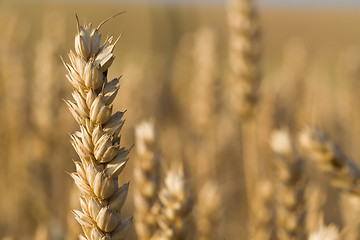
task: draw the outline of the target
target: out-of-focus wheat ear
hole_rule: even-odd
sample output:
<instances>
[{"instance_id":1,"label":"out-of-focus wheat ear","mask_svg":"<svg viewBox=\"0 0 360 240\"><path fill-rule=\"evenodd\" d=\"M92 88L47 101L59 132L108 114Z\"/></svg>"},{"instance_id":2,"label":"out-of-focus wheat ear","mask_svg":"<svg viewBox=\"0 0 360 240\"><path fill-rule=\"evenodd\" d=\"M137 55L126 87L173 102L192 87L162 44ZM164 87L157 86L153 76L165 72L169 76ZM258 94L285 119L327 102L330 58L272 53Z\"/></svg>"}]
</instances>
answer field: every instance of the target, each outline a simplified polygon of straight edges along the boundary
<instances>
[{"instance_id":1,"label":"out-of-focus wheat ear","mask_svg":"<svg viewBox=\"0 0 360 240\"><path fill-rule=\"evenodd\" d=\"M47 226L43 225L39 225L36 230L34 238L34 240L49 240L50 238L49 234L49 230Z\"/></svg>"},{"instance_id":2,"label":"out-of-focus wheat ear","mask_svg":"<svg viewBox=\"0 0 360 240\"><path fill-rule=\"evenodd\" d=\"M188 239L191 231L190 217L190 213L193 207L193 199L190 193L190 191L184 176L183 166L180 164L175 164L167 171L163 186L159 193L159 203L157 206L157 220L159 227L158 231L154 235L152 239L155 240L183 240Z\"/></svg>"},{"instance_id":3,"label":"out-of-focus wheat ear","mask_svg":"<svg viewBox=\"0 0 360 240\"><path fill-rule=\"evenodd\" d=\"M13 240L15 238L8 236L6 236L1 239L3 240Z\"/></svg>"},{"instance_id":4,"label":"out-of-focus wheat ear","mask_svg":"<svg viewBox=\"0 0 360 240\"><path fill-rule=\"evenodd\" d=\"M278 181L277 216L277 237L282 240L293 239L304 239L306 235L305 222L304 175L304 163L303 159L299 157L292 139L289 132L284 129L279 130L275 130L272 135L271 142L271 147L276 156L275 163Z\"/></svg>"},{"instance_id":5,"label":"out-of-focus wheat ear","mask_svg":"<svg viewBox=\"0 0 360 240\"><path fill-rule=\"evenodd\" d=\"M304 43L299 39L291 39L285 46L283 52L283 57L281 67L278 76L276 76L278 84L276 92L277 98L275 106L276 110L274 116L277 126L288 125L291 129L296 128L298 124L303 122L309 116L303 111L309 111L305 108L299 108L295 106L302 106L304 103L306 91L306 81L308 66L307 50Z\"/></svg>"},{"instance_id":6,"label":"out-of-focus wheat ear","mask_svg":"<svg viewBox=\"0 0 360 240\"><path fill-rule=\"evenodd\" d=\"M213 181L208 181L203 185L198 194L197 202L196 207L196 218L197 234L196 239L201 240L215 240L219 239L221 218L223 209L222 208L222 199L220 189L217 183Z\"/></svg>"},{"instance_id":7,"label":"out-of-focus wheat ear","mask_svg":"<svg viewBox=\"0 0 360 240\"><path fill-rule=\"evenodd\" d=\"M250 239L255 240L271 240L275 238L274 231L274 213L273 209L274 189L273 183L269 180L262 180L257 183L252 205L251 203L252 208L250 214Z\"/></svg>"},{"instance_id":8,"label":"out-of-focus wheat ear","mask_svg":"<svg viewBox=\"0 0 360 240\"><path fill-rule=\"evenodd\" d=\"M35 51L34 68L34 79L31 86L34 93L37 93L31 95L31 119L36 129L36 132L40 134L49 142L49 138L53 137L56 138L56 130L55 132L52 126L60 124L58 114L60 104L58 100L60 97L60 92L63 87L59 83L61 78L63 78L63 69L59 63L59 55L60 49L64 43L64 35L66 31L65 23L63 18L55 13L53 12L50 14L45 14L43 23L41 40L37 43ZM57 27L53 28L55 24Z\"/></svg>"},{"instance_id":9,"label":"out-of-focus wheat ear","mask_svg":"<svg viewBox=\"0 0 360 240\"><path fill-rule=\"evenodd\" d=\"M157 136L153 122L146 121L148 122L143 122L137 126L135 130L136 140L137 158L135 162L134 174L135 184L134 202L135 208L135 226L137 235L139 240L150 240L157 229L156 215L153 208L158 198L158 194L160 181L160 164L159 153L157 149Z\"/></svg>"},{"instance_id":10,"label":"out-of-focus wheat ear","mask_svg":"<svg viewBox=\"0 0 360 240\"><path fill-rule=\"evenodd\" d=\"M81 230L81 228L77 222L74 218L73 214L69 211L66 215L66 231L65 240L72 240L76 239L78 235ZM74 185L70 188L69 194L68 205L70 209L75 209L80 207L79 200L80 194L76 186Z\"/></svg>"},{"instance_id":11,"label":"out-of-focus wheat ear","mask_svg":"<svg viewBox=\"0 0 360 240\"><path fill-rule=\"evenodd\" d=\"M78 21L78 31L75 38L75 52L70 51L69 55L70 63L63 63L68 71L67 78L73 87L73 101L66 101L71 113L80 126L80 130L71 135L71 142L81 161L75 161L76 172L70 174L81 193L80 202L81 210L74 210L75 219L79 222L83 230L83 235L78 238L87 240L100 239L125 239L132 222L131 217L122 222L120 213L126 199L129 186L129 182L119 186L118 179L128 160L129 149L120 146L120 132L124 123L123 117L124 113L119 111L113 114L113 102L119 90L119 78L107 80L108 70L115 58L113 52L116 43L111 36L101 44L101 36L97 28L93 28L91 24L81 26Z\"/></svg>"},{"instance_id":12,"label":"out-of-focus wheat ear","mask_svg":"<svg viewBox=\"0 0 360 240\"><path fill-rule=\"evenodd\" d=\"M322 218L318 221L320 221L319 227L314 232L310 233L309 240L341 240L340 235L338 227L332 224L331 224L327 226L324 225Z\"/></svg>"},{"instance_id":13,"label":"out-of-focus wheat ear","mask_svg":"<svg viewBox=\"0 0 360 240\"><path fill-rule=\"evenodd\" d=\"M0 155L2 163L0 170L0 194L2 197L2 203L0 208L2 219L0 223L18 222L22 222L22 227L27 229L33 227L34 222L29 220L26 209L35 202L27 195L18 193L30 192L34 190L28 181L34 173L29 173L28 151L30 143L29 138L29 134L31 127L29 127L29 87L31 84L31 76L28 66L27 57L32 57L27 50L30 28L28 23L21 20L19 12L5 8L0 8L1 15L6 23L2 29L2 35L0 39L0 106L3 112L0 116L0 120L2 128L1 133ZM14 224L6 224L8 233L20 233Z\"/></svg>"},{"instance_id":14,"label":"out-of-focus wheat ear","mask_svg":"<svg viewBox=\"0 0 360 240\"><path fill-rule=\"evenodd\" d=\"M261 74L259 65L261 52L260 41L260 26L254 0L232 0L228 6L229 43L229 70L227 95L228 93L230 107L232 111L243 119L253 116L255 105L258 99L258 90Z\"/></svg>"},{"instance_id":15,"label":"out-of-focus wheat ear","mask_svg":"<svg viewBox=\"0 0 360 240\"><path fill-rule=\"evenodd\" d=\"M299 134L299 142L305 154L318 165L319 170L329 175L333 186L348 193L355 194L356 196L360 196L360 186L359 182L360 178L360 171L354 162L348 158L326 133L317 127L308 127Z\"/></svg>"},{"instance_id":16,"label":"out-of-focus wheat ear","mask_svg":"<svg viewBox=\"0 0 360 240\"><path fill-rule=\"evenodd\" d=\"M216 114L216 100L219 100L216 96L216 81L219 75L219 69L217 61L217 40L215 32L210 28L203 28L194 33L194 45L192 53L193 61L193 73L190 90L190 97L192 98L190 108L190 113L192 124L197 135L204 135L212 129L215 120L214 118Z\"/></svg>"},{"instance_id":17,"label":"out-of-focus wheat ear","mask_svg":"<svg viewBox=\"0 0 360 240\"><path fill-rule=\"evenodd\" d=\"M308 233L310 233L314 232L318 229L320 228L319 221L322 212L326 201L326 192L318 185L313 185L309 184L307 187L305 194L306 206L306 212L307 210L306 219L306 228Z\"/></svg>"}]
</instances>

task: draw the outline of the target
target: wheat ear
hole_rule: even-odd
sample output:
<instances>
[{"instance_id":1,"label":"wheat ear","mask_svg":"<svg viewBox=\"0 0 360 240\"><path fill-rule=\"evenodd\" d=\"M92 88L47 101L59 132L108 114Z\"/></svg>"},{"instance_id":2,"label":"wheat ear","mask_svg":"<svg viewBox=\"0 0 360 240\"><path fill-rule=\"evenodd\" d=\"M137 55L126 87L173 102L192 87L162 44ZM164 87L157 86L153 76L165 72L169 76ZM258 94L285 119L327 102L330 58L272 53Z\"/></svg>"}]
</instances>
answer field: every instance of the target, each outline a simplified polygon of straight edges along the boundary
<instances>
[{"instance_id":1,"label":"wheat ear","mask_svg":"<svg viewBox=\"0 0 360 240\"><path fill-rule=\"evenodd\" d=\"M253 0L231 0L228 10L229 34L229 89L230 105L233 111L243 117L247 117L252 115L257 99L260 76L259 64L260 56L260 30L257 13Z\"/></svg>"},{"instance_id":2,"label":"wheat ear","mask_svg":"<svg viewBox=\"0 0 360 240\"><path fill-rule=\"evenodd\" d=\"M65 64L68 71L67 77L74 89L72 95L75 101L66 101L73 116L80 126L80 130L71 135L71 141L74 148L80 157L80 161L75 162L77 172L70 174L81 192L80 203L82 211L78 210L73 211L75 217L82 227L84 235L80 235L79 239L86 240L124 239L131 224L131 217L122 222L120 212L126 198L129 184L118 185L118 177L125 166L129 150L120 146L120 131L124 123L122 119L124 112L118 112L112 114L112 103L119 89L119 78L107 81L107 72L114 59L113 51L115 44L112 37L108 38L101 46L101 36L99 32L102 23L96 28L92 28L91 24L80 25L77 18L78 30L75 40L75 53L70 50L69 57L71 64Z\"/></svg>"},{"instance_id":3,"label":"wheat ear","mask_svg":"<svg viewBox=\"0 0 360 240\"><path fill-rule=\"evenodd\" d=\"M176 165L169 170L164 181L164 185L159 193L159 200L157 220L159 228L152 239L155 240L182 240L187 239L189 233L187 232L189 228L187 225L189 218L189 214L193 206L193 202L191 198L190 192L184 177L183 168L181 165Z\"/></svg>"},{"instance_id":4,"label":"wheat ear","mask_svg":"<svg viewBox=\"0 0 360 240\"><path fill-rule=\"evenodd\" d=\"M205 183L200 190L197 201L196 214L197 235L196 239L201 240L214 240L219 239L219 229L220 217L222 214L222 199L219 186L215 181L210 181Z\"/></svg>"},{"instance_id":5,"label":"wheat ear","mask_svg":"<svg viewBox=\"0 0 360 240\"><path fill-rule=\"evenodd\" d=\"M311 233L308 239L311 240L338 240L340 239L340 235L338 227L332 224L327 226L324 225L322 217L321 216L320 222L320 226L315 232Z\"/></svg>"},{"instance_id":6,"label":"wheat ear","mask_svg":"<svg viewBox=\"0 0 360 240\"><path fill-rule=\"evenodd\" d=\"M294 144L287 130L277 130L272 133L271 145L272 149L276 155L276 159L275 164L277 168L277 174L279 182L279 187L277 215L277 232L278 238L282 240L293 239L304 239L306 235L305 226L305 210L304 187L304 180L303 176L304 168L304 161L300 158L296 152Z\"/></svg>"},{"instance_id":7,"label":"wheat ear","mask_svg":"<svg viewBox=\"0 0 360 240\"><path fill-rule=\"evenodd\" d=\"M272 209L273 200L274 196L274 188L273 183L269 180L260 180L256 185L256 187L253 200L251 212L250 221L251 221L250 238L252 240L269 240L274 239L273 222L274 212Z\"/></svg>"},{"instance_id":8,"label":"wheat ear","mask_svg":"<svg viewBox=\"0 0 360 240\"><path fill-rule=\"evenodd\" d=\"M304 129L299 136L299 140L300 144L304 151L308 154L310 158L316 162L320 170L331 175L333 185L337 188L346 192L352 193L358 196L360 195L360 187L359 183L360 177L360 172L358 168L353 161L348 158L341 150L330 138L325 132L316 127Z\"/></svg>"},{"instance_id":9,"label":"wheat ear","mask_svg":"<svg viewBox=\"0 0 360 240\"><path fill-rule=\"evenodd\" d=\"M136 127L136 142L138 157L134 171L134 176L136 185L134 198L135 210L135 224L137 235L140 240L149 240L154 234L157 227L156 216L154 212L153 207L158 198L158 193L160 177L160 163L158 154L156 151L156 134L153 122L144 122Z\"/></svg>"}]
</instances>

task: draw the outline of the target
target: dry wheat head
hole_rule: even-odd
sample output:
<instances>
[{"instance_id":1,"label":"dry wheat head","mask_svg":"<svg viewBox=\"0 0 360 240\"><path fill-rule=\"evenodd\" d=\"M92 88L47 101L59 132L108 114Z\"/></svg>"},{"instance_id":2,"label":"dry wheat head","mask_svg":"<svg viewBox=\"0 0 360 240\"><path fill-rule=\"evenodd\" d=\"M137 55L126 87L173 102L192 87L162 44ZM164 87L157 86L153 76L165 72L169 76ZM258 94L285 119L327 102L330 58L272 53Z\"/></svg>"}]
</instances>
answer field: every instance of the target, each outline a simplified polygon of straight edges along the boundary
<instances>
[{"instance_id":1,"label":"dry wheat head","mask_svg":"<svg viewBox=\"0 0 360 240\"><path fill-rule=\"evenodd\" d=\"M273 222L274 212L272 209L274 194L274 184L270 180L266 179L267 180L262 180L257 183L253 201L251 205L250 228L250 239L255 240L268 240L273 239L274 235L273 226Z\"/></svg>"},{"instance_id":2,"label":"dry wheat head","mask_svg":"<svg viewBox=\"0 0 360 240\"><path fill-rule=\"evenodd\" d=\"M219 239L219 234L218 230L219 230L220 217L222 214L222 199L220 189L217 183L213 181L207 181L204 185L200 190L198 194L197 204L196 211L196 219L197 231L198 237L195 239L202 240L214 240Z\"/></svg>"},{"instance_id":3,"label":"dry wheat head","mask_svg":"<svg viewBox=\"0 0 360 240\"><path fill-rule=\"evenodd\" d=\"M182 166L175 165L167 173L163 186L159 193L159 200L157 221L159 225L159 228L152 239L155 240L180 240L187 239L188 232L191 227L187 225L189 218L189 214L193 207L193 203L188 186L185 180Z\"/></svg>"},{"instance_id":4,"label":"dry wheat head","mask_svg":"<svg viewBox=\"0 0 360 240\"><path fill-rule=\"evenodd\" d=\"M80 161L75 161L76 172L71 174L82 195L80 199L81 210L73 210L75 217L82 227L84 235L80 235L80 239L85 240L125 239L128 230L131 224L132 218L128 218L122 223L120 211L126 199L129 183L118 186L118 177L127 162L129 150L120 146L120 131L124 123L123 116L125 112L117 112L112 114L112 103L119 89L119 78L107 81L107 72L114 59L113 51L115 44L112 37L108 38L101 44L100 28L105 21L96 28L92 28L91 24L80 25L77 18L78 30L75 40L75 53L70 50L69 57L71 64L64 63L68 71L67 77L74 89L72 95L75 101L66 101L73 116L80 126L80 130L71 135L71 141L74 148L80 157Z\"/></svg>"},{"instance_id":5,"label":"dry wheat head","mask_svg":"<svg viewBox=\"0 0 360 240\"><path fill-rule=\"evenodd\" d=\"M360 187L359 182L360 176L360 172L358 168L353 161L350 160L341 150L330 138L325 132L316 127L312 128L307 128L302 131L299 136L299 140L300 144L303 149L312 160L316 162L320 170L331 175L331 179L334 186L346 192L353 193L358 196L360 195Z\"/></svg>"},{"instance_id":6,"label":"dry wheat head","mask_svg":"<svg viewBox=\"0 0 360 240\"><path fill-rule=\"evenodd\" d=\"M271 144L272 149L276 155L276 159L275 163L279 185L278 186L277 221L277 235L280 240L294 239L304 239L306 235L305 224L305 214L304 183L304 161L297 154L294 144L288 131L283 129L279 130L275 130L272 135Z\"/></svg>"},{"instance_id":7,"label":"dry wheat head","mask_svg":"<svg viewBox=\"0 0 360 240\"><path fill-rule=\"evenodd\" d=\"M260 78L259 59L260 61L260 30L257 12L253 0L232 0L228 8L229 36L229 89L230 105L233 111L241 117L247 117L252 115L255 103L257 102L258 89Z\"/></svg>"},{"instance_id":8,"label":"dry wheat head","mask_svg":"<svg viewBox=\"0 0 360 240\"><path fill-rule=\"evenodd\" d=\"M150 240L157 228L156 216L153 207L158 198L158 192L160 180L160 166L159 155L156 151L156 138L157 140L155 129L153 122L143 122L137 126L135 132L136 136L137 160L135 163L134 176L136 185L134 198L135 210L135 224L137 235L140 240Z\"/></svg>"},{"instance_id":9,"label":"dry wheat head","mask_svg":"<svg viewBox=\"0 0 360 240\"><path fill-rule=\"evenodd\" d=\"M340 235L338 227L332 224L327 226L324 225L322 217L320 219L320 227L314 232L310 234L309 239L310 240L338 240L340 239Z\"/></svg>"}]
</instances>

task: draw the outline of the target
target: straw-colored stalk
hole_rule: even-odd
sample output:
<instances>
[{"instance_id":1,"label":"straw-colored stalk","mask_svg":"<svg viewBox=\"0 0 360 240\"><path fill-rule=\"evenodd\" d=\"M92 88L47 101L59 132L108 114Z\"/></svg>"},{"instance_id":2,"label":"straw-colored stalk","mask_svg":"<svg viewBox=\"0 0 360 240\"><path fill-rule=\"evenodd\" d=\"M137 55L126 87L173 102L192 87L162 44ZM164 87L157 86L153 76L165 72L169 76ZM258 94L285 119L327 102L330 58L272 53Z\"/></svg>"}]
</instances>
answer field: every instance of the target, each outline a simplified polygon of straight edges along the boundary
<instances>
[{"instance_id":1,"label":"straw-colored stalk","mask_svg":"<svg viewBox=\"0 0 360 240\"><path fill-rule=\"evenodd\" d=\"M229 36L229 89L230 105L233 112L244 118L251 116L254 111L254 107L258 98L258 88L260 80L260 71L259 67L260 53L260 30L256 7L253 0L232 0L228 8Z\"/></svg>"},{"instance_id":2,"label":"straw-colored stalk","mask_svg":"<svg viewBox=\"0 0 360 240\"><path fill-rule=\"evenodd\" d=\"M312 128L307 128L302 131L299 136L299 141L301 146L305 152L318 166L321 171L330 175L333 186L346 192L354 194L358 196L360 195L360 186L359 182L360 178L360 171L353 161L349 159L325 132L316 127Z\"/></svg>"},{"instance_id":3,"label":"straw-colored stalk","mask_svg":"<svg viewBox=\"0 0 360 240\"><path fill-rule=\"evenodd\" d=\"M135 163L134 176L136 185L134 198L135 210L135 224L137 235L139 240L150 240L157 229L156 215L153 207L158 198L158 192L160 180L160 166L159 155L156 150L157 142L157 138L153 122L144 122L136 127L136 136L137 160Z\"/></svg>"},{"instance_id":4,"label":"straw-colored stalk","mask_svg":"<svg viewBox=\"0 0 360 240\"><path fill-rule=\"evenodd\" d=\"M277 130L272 133L271 145L272 149L276 155L275 165L276 167L279 184L278 188L277 211L277 235L279 240L298 239L304 239L306 235L305 222L304 177L304 162L297 154L294 144L288 131L286 130Z\"/></svg>"},{"instance_id":5,"label":"straw-colored stalk","mask_svg":"<svg viewBox=\"0 0 360 240\"><path fill-rule=\"evenodd\" d=\"M272 209L274 194L274 190L273 183L268 180L262 180L257 183L252 205L250 222L251 220L250 239L255 240L267 240L274 239L273 223L274 213Z\"/></svg>"},{"instance_id":6,"label":"straw-colored stalk","mask_svg":"<svg viewBox=\"0 0 360 240\"><path fill-rule=\"evenodd\" d=\"M177 166L172 168L168 171L162 188L159 193L159 205L157 205L158 210L157 223L158 221L159 228L152 239L155 240L186 240L191 231L190 224L188 224L190 220L189 215L193 206L192 196L191 198L190 192L184 177L183 166Z\"/></svg>"},{"instance_id":7,"label":"straw-colored stalk","mask_svg":"<svg viewBox=\"0 0 360 240\"><path fill-rule=\"evenodd\" d=\"M221 205L222 203L222 199L220 189L216 182L209 181L201 188L198 195L196 211L196 215L197 235L196 239L201 240L216 240L220 238L219 232L220 218L222 214L222 209Z\"/></svg>"},{"instance_id":8,"label":"straw-colored stalk","mask_svg":"<svg viewBox=\"0 0 360 240\"><path fill-rule=\"evenodd\" d=\"M80 157L80 161L75 161L76 172L71 175L81 192L80 203L82 210L73 210L75 217L82 227L84 235L80 235L80 239L85 240L125 239L132 220L131 216L122 223L120 212L127 195L129 184L118 185L118 177L128 161L127 157L129 150L120 146L120 139L119 135L124 122L122 118L125 112L118 112L112 114L112 103L119 89L119 77L108 82L107 77L108 70L114 59L113 51L115 44L112 37L108 38L101 46L101 37L99 31L105 20L96 28L92 28L91 24L80 25L78 21L78 30L75 40L75 53L70 50L69 57L71 64L65 64L68 71L67 77L74 90L72 94L74 101L66 101L73 116L80 126L80 130L71 136L73 146Z\"/></svg>"}]
</instances>

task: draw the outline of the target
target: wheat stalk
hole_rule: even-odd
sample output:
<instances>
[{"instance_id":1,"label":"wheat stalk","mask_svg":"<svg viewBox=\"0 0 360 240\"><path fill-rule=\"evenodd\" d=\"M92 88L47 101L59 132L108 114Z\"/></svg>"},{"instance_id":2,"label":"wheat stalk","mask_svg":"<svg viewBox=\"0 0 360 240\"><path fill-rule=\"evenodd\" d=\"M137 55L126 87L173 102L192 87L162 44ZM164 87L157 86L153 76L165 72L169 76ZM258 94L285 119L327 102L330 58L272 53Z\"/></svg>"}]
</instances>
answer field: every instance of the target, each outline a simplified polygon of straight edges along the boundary
<instances>
[{"instance_id":1,"label":"wheat stalk","mask_svg":"<svg viewBox=\"0 0 360 240\"><path fill-rule=\"evenodd\" d=\"M189 225L187 224L189 220L189 214L193 206L193 202L186 182L184 176L183 167L176 165L169 170L164 181L164 185L159 193L159 204L157 205L158 211L157 221L159 226L158 230L153 237L152 240L180 240L187 239L190 231Z\"/></svg>"},{"instance_id":2,"label":"wheat stalk","mask_svg":"<svg viewBox=\"0 0 360 240\"><path fill-rule=\"evenodd\" d=\"M278 238L282 240L293 239L304 239L306 234L305 227L305 210L304 187L303 175L304 169L304 161L300 158L296 152L294 144L291 139L289 132L286 130L277 130L272 133L271 145L272 149L276 155L276 159L275 164L277 168L277 174L279 182L278 207L277 212L277 222L278 226L277 231Z\"/></svg>"},{"instance_id":3,"label":"wheat stalk","mask_svg":"<svg viewBox=\"0 0 360 240\"><path fill-rule=\"evenodd\" d=\"M158 198L158 194L160 175L160 163L158 154L156 151L156 134L153 122L144 122L136 127L136 142L138 157L134 173L136 185L134 198L135 210L135 224L137 235L140 240L149 240L154 234L157 228L156 217L153 207Z\"/></svg>"},{"instance_id":4,"label":"wheat stalk","mask_svg":"<svg viewBox=\"0 0 360 240\"><path fill-rule=\"evenodd\" d=\"M307 128L302 131L299 136L299 140L300 144L304 151L308 154L310 158L316 162L320 170L330 175L332 179L332 184L337 188L346 192L352 193L358 196L360 195L360 187L359 183L360 177L360 172L358 168L353 161L348 158L341 150L330 138L325 132L316 127L312 128Z\"/></svg>"},{"instance_id":5,"label":"wheat stalk","mask_svg":"<svg viewBox=\"0 0 360 240\"><path fill-rule=\"evenodd\" d=\"M75 161L76 172L71 175L81 192L80 203L82 211L78 210L73 211L76 219L82 227L84 234L79 236L81 240L113 239L124 239L131 224L131 217L122 222L120 212L126 198L129 184L118 185L118 177L125 166L129 150L121 147L119 134L124 123L122 119L124 112L118 112L112 114L112 103L118 91L119 77L108 82L107 77L108 70L114 59L113 50L117 41L113 42L113 37L108 38L101 46L101 36L99 32L100 28L107 20L103 22L96 28L92 28L91 24L80 25L77 18L78 30L75 40L75 53L70 50L69 57L71 64L64 63L68 71L67 77L74 89L72 95L75 101L66 101L73 116L80 126L80 130L71 135L72 144L79 156L81 161Z\"/></svg>"}]
</instances>

